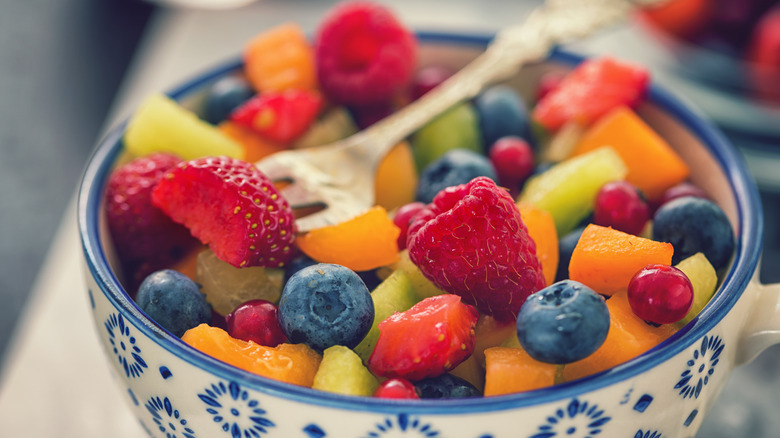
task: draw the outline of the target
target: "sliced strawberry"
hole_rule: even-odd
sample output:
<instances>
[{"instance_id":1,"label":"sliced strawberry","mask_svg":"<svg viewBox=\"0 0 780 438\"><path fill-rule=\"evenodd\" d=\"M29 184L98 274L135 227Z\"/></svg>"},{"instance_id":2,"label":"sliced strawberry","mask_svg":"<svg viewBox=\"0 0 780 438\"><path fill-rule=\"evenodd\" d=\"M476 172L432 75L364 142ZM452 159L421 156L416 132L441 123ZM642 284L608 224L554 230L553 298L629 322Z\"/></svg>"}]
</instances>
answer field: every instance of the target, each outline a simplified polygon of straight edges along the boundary
<instances>
[{"instance_id":1,"label":"sliced strawberry","mask_svg":"<svg viewBox=\"0 0 780 438\"><path fill-rule=\"evenodd\" d=\"M286 200L280 196L272 182L252 164L230 157L204 157L182 163L165 175L152 192L152 201L175 221L184 224L192 234L210 247L217 257L237 267L254 266L279 267L288 262L294 255L293 245L296 229L292 210Z\"/></svg>"},{"instance_id":2,"label":"sliced strawberry","mask_svg":"<svg viewBox=\"0 0 780 438\"><path fill-rule=\"evenodd\" d=\"M302 135L312 124L316 119L323 105L323 101L319 93L313 91L289 89L283 91L262 93L251 98L235 110L230 117L233 122L247 127L268 139L283 144L288 144Z\"/></svg>"},{"instance_id":3,"label":"sliced strawberry","mask_svg":"<svg viewBox=\"0 0 780 438\"><path fill-rule=\"evenodd\" d=\"M380 336L368 361L369 368L375 375L391 378L402 378L412 381L438 376L454 368L473 353L475 342L475 329L478 313L472 306L462 303L459 295L445 294L424 299L405 312L396 313L379 323Z\"/></svg>"},{"instance_id":4,"label":"sliced strawberry","mask_svg":"<svg viewBox=\"0 0 780 438\"><path fill-rule=\"evenodd\" d=\"M645 95L650 78L648 70L642 67L607 57L587 59L566 76L557 87L544 96L533 110L532 118L550 131L555 131L569 121L576 121L584 125L591 123L614 108L621 105L636 107Z\"/></svg>"}]
</instances>

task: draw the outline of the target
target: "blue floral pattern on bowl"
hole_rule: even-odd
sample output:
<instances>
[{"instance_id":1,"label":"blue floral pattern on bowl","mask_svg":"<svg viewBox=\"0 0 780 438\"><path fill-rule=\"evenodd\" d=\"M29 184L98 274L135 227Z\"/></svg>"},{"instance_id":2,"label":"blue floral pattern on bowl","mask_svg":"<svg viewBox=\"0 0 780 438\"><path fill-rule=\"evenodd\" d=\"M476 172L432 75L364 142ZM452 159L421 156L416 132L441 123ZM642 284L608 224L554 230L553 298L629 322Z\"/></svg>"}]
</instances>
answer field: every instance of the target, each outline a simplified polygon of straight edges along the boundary
<instances>
[{"instance_id":1,"label":"blue floral pattern on bowl","mask_svg":"<svg viewBox=\"0 0 780 438\"><path fill-rule=\"evenodd\" d=\"M699 348L693 350L692 357L686 363L687 368L682 373L679 380L674 388L679 390L679 394L684 398L698 398L701 392L703 387L707 385L719 361L725 345L719 336L704 336L701 341Z\"/></svg>"},{"instance_id":2,"label":"blue floral pattern on bowl","mask_svg":"<svg viewBox=\"0 0 780 438\"><path fill-rule=\"evenodd\" d=\"M109 335L109 341L112 346L113 352L128 377L139 377L148 366L141 355L141 349L136 343L137 341L135 336L131 334L130 326L125 323L125 320L121 314L114 313L109 316L104 325Z\"/></svg>"},{"instance_id":3,"label":"blue floral pattern on bowl","mask_svg":"<svg viewBox=\"0 0 780 438\"><path fill-rule=\"evenodd\" d=\"M218 382L205 389L203 393L197 395L207 405L206 410L212 417L214 422L220 424L223 431L228 432L232 438L256 438L267 433L269 429L273 427L274 423L265 417L266 411L260 407L259 402L251 397L247 391L241 388L237 382Z\"/></svg>"}]
</instances>

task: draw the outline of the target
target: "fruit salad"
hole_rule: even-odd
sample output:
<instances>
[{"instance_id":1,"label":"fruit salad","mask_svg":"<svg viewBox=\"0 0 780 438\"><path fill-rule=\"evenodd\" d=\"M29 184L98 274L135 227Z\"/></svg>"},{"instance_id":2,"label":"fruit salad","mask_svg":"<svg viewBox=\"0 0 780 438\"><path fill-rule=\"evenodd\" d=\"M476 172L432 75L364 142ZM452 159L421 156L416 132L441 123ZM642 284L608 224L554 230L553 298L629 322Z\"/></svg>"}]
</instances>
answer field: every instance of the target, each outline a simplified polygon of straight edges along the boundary
<instances>
[{"instance_id":1,"label":"fruit salad","mask_svg":"<svg viewBox=\"0 0 780 438\"><path fill-rule=\"evenodd\" d=\"M278 151L322 145L354 134L430 90L453 74L444 66L419 64L417 38L385 6L363 1L336 4L310 40L295 23L264 30L245 44L242 69L211 84L197 109L186 107L162 95L151 95L134 113L123 136L124 154L108 180L105 212L124 287L137 304L154 322L193 348L243 370L288 383L346 395L403 399L485 397L549 387L604 371L650 350L695 318L712 297L734 251L734 233L723 211L689 180L689 166L639 114L650 79L645 68L608 57L593 57L566 73L552 72L540 79L533 96L523 96L507 84L492 85L473 100L456 105L398 144L379 165L374 191L377 205L344 222L300 233L295 221L307 212L291 208L281 185L260 172L253 163Z\"/></svg>"}]
</instances>

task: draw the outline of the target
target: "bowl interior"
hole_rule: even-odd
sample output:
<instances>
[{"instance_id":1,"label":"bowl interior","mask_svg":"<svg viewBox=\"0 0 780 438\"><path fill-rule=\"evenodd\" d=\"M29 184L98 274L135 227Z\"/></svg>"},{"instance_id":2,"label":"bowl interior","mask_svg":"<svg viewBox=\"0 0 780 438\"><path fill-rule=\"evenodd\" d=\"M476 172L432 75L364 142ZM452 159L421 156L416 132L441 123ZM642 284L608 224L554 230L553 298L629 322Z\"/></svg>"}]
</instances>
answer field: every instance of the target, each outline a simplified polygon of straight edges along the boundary
<instances>
[{"instance_id":1,"label":"bowl interior","mask_svg":"<svg viewBox=\"0 0 780 438\"><path fill-rule=\"evenodd\" d=\"M633 360L605 372L553 388L498 397L418 404L416 408L434 412L453 409L490 410L497 404L516 406L528 405L555 399L560 399L601 387L644 371L673 356L702 336L720 320L734 304L752 277L758 263L761 229L761 210L756 189L741 159L719 133L702 116L659 88L653 85L648 101L637 111L653 127L692 165L692 181L704 189L725 211L737 235L737 250L731 265L723 278L720 291L698 318L661 345ZM171 353L196 366L241 382L260 391L272 391L316 403L332 403L352 409L391 409L398 404L379 399L360 399L335 395L279 383L238 370L195 351L151 321L135 304L121 285L117 261L108 234L102 207L104 186L110 171L122 157L121 137L124 126L120 125L105 138L96 150L85 172L79 197L79 226L87 265L105 294L127 319ZM479 36L425 33L420 35L421 45L420 57L422 65L442 65L458 69L479 54L490 39L486 36ZM527 66L519 75L508 82L524 96L533 96L534 87L541 75L552 70L567 70L582 60L578 56L558 51L547 61ZM196 78L168 94L192 109L200 108L206 87L225 74L239 74L240 62L232 61Z\"/></svg>"}]
</instances>

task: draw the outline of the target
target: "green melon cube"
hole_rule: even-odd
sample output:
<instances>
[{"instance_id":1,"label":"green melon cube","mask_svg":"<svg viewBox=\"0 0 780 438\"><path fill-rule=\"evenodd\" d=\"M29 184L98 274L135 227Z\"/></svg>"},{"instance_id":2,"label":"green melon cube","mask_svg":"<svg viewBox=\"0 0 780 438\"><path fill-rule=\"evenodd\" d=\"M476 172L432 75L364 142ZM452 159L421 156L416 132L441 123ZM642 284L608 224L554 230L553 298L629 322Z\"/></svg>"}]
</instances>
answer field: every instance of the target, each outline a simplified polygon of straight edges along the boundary
<instances>
[{"instance_id":1,"label":"green melon cube","mask_svg":"<svg viewBox=\"0 0 780 438\"><path fill-rule=\"evenodd\" d=\"M324 391L346 395L365 396L372 396L378 385L378 380L364 365L360 357L347 347L338 345L324 349L322 360L314 379L312 388Z\"/></svg>"},{"instance_id":2,"label":"green melon cube","mask_svg":"<svg viewBox=\"0 0 780 438\"><path fill-rule=\"evenodd\" d=\"M549 212L553 217L558 235L562 237L571 231L592 212L597 194L601 187L608 182L624 179L627 173L627 167L615 150L610 147L603 147L582 155L570 158L555 165L546 171L531 178L526 184L519 198L519 202L529 203Z\"/></svg>"},{"instance_id":3,"label":"green melon cube","mask_svg":"<svg viewBox=\"0 0 780 438\"><path fill-rule=\"evenodd\" d=\"M683 326L692 320L707 304L715 293L718 280L716 271L703 253L697 253L679 262L676 267L686 274L693 286L693 290L694 296L692 305L686 316L676 324Z\"/></svg>"},{"instance_id":4,"label":"green melon cube","mask_svg":"<svg viewBox=\"0 0 780 438\"><path fill-rule=\"evenodd\" d=\"M461 103L451 108L434 119L414 133L411 139L415 161L418 170L422 170L428 165L452 149L467 149L481 154L483 150L478 114L470 103Z\"/></svg>"},{"instance_id":5,"label":"green melon cube","mask_svg":"<svg viewBox=\"0 0 780 438\"><path fill-rule=\"evenodd\" d=\"M214 156L223 155L241 159L244 157L244 149L240 144L224 134L216 127L198 118L196 114L186 109L170 98L161 94L153 94L146 99L131 117L123 138L126 149L135 156L142 156L157 152L167 152L175 154L185 160L189 160L205 156Z\"/></svg>"}]
</instances>

